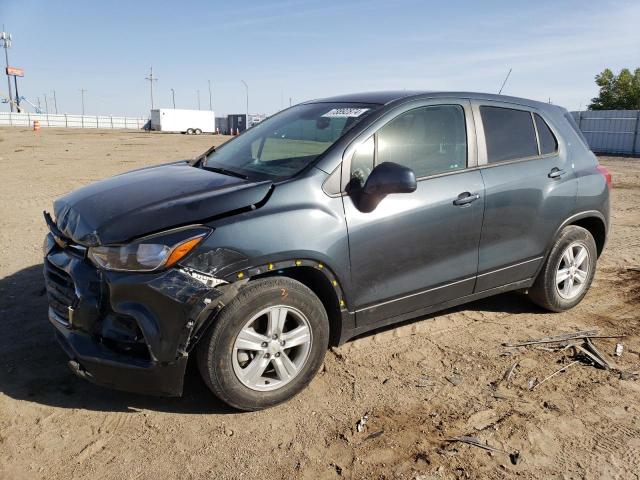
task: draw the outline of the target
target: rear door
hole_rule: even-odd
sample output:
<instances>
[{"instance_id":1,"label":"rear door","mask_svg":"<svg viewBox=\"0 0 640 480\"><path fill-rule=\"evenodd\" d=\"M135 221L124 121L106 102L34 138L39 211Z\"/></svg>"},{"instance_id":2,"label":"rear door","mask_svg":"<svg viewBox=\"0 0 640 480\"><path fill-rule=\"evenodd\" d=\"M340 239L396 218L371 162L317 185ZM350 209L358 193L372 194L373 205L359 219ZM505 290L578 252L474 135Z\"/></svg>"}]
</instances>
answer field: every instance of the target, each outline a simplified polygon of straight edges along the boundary
<instances>
[{"instance_id":1,"label":"rear door","mask_svg":"<svg viewBox=\"0 0 640 480\"><path fill-rule=\"evenodd\" d=\"M507 103L473 101L478 136L479 166L485 186L485 209L479 251L478 277L475 291L479 292L532 278L537 272L547 248L560 223L571 215L575 208L577 185L576 175L568 157L567 148L549 118L541 111L528 107Z\"/></svg>"},{"instance_id":2,"label":"rear door","mask_svg":"<svg viewBox=\"0 0 640 480\"><path fill-rule=\"evenodd\" d=\"M389 323L396 316L472 293L476 278L478 246L481 228L484 195L481 174L475 167L476 161L475 135L469 101L456 99L451 101L425 101L405 106L389 115L374 133L364 134L352 158L343 164L343 174L349 174L352 182L364 183L375 164L390 161L412 168L417 177L417 190L411 193L387 195L372 211L361 211L355 197L343 196L349 235L352 289L351 303L355 306L357 325Z\"/></svg>"}]
</instances>

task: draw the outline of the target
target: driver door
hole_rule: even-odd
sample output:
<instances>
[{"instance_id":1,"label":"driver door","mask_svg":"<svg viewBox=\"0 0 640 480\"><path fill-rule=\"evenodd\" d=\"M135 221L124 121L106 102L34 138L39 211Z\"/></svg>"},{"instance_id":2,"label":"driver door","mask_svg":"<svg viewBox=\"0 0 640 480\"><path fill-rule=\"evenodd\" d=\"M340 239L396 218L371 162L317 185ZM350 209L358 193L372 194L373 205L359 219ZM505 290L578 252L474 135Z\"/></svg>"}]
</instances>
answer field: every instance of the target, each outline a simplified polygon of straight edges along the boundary
<instances>
[{"instance_id":1,"label":"driver door","mask_svg":"<svg viewBox=\"0 0 640 480\"><path fill-rule=\"evenodd\" d=\"M353 194L364 185L372 169L378 164L389 161L411 168L416 175L417 188L413 193L391 194L383 198L372 211L363 210L356 194L345 195L343 199L349 236L352 291L352 303L355 307L357 325L392 323L394 317L473 293L478 265L478 251L484 202L484 187L480 171L468 169L476 165L476 141L469 101L451 101L428 101L406 106L386 120L375 133L362 141L343 171L351 176L350 190Z\"/></svg>"}]
</instances>

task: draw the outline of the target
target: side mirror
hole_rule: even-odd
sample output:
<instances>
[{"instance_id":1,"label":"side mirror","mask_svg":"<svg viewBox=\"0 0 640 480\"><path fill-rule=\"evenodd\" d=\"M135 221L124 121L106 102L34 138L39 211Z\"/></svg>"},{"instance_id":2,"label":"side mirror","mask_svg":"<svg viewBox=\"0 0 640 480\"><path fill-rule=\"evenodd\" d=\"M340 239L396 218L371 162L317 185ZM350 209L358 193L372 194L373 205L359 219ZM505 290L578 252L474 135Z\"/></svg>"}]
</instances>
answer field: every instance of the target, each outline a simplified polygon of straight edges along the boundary
<instances>
[{"instance_id":1,"label":"side mirror","mask_svg":"<svg viewBox=\"0 0 640 480\"><path fill-rule=\"evenodd\" d=\"M383 196L395 193L410 193L416 190L417 186L414 172L410 168L391 162L383 162L376 166L370 174L363 188L363 193L369 196Z\"/></svg>"}]
</instances>

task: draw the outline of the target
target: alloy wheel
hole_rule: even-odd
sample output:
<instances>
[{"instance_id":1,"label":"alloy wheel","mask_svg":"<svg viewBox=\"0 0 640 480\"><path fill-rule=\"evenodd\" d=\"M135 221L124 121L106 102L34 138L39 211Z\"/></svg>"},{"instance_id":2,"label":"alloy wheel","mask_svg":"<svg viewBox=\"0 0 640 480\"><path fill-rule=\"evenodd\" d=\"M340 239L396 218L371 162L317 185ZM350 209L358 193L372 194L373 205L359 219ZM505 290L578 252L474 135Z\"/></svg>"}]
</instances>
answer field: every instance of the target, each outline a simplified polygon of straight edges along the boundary
<instances>
[{"instance_id":1,"label":"alloy wheel","mask_svg":"<svg viewBox=\"0 0 640 480\"><path fill-rule=\"evenodd\" d=\"M233 370L239 380L248 388L259 391L269 391L278 389L292 381L303 368L309 356L313 338L309 321L303 313L290 306L279 305L266 308L254 315L241 329L235 340L232 355Z\"/></svg>"},{"instance_id":2,"label":"alloy wheel","mask_svg":"<svg viewBox=\"0 0 640 480\"><path fill-rule=\"evenodd\" d=\"M584 290L589 276L590 264L589 253L587 247L581 242L573 242L566 248L561 257L556 273L555 283L559 295L566 300L570 300L578 296Z\"/></svg>"}]
</instances>

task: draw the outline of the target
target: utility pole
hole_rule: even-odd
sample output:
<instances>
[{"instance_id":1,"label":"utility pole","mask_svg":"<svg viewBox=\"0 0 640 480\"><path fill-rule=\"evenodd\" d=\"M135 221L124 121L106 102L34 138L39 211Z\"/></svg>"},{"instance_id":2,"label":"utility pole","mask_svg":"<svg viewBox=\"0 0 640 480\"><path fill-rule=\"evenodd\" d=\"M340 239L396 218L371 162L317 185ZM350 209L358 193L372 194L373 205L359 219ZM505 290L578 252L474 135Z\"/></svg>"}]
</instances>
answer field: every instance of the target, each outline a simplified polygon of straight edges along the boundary
<instances>
[{"instance_id":1,"label":"utility pole","mask_svg":"<svg viewBox=\"0 0 640 480\"><path fill-rule=\"evenodd\" d=\"M173 109L177 108L175 106L175 92L173 88L171 88L172 96Z\"/></svg>"},{"instance_id":2,"label":"utility pole","mask_svg":"<svg viewBox=\"0 0 640 480\"><path fill-rule=\"evenodd\" d=\"M200 92L198 88L197 90L197 98L198 110L202 109L201 108L200 97Z\"/></svg>"},{"instance_id":3,"label":"utility pole","mask_svg":"<svg viewBox=\"0 0 640 480\"><path fill-rule=\"evenodd\" d=\"M45 106L45 112L48 113L48 105L47 96L45 92L44 96Z\"/></svg>"},{"instance_id":4,"label":"utility pole","mask_svg":"<svg viewBox=\"0 0 640 480\"><path fill-rule=\"evenodd\" d=\"M85 113L85 109L84 94L88 91L85 89L80 89L81 94L82 106L82 114L84 117Z\"/></svg>"},{"instance_id":5,"label":"utility pole","mask_svg":"<svg viewBox=\"0 0 640 480\"><path fill-rule=\"evenodd\" d=\"M289 97L289 107L293 106L292 105L292 97Z\"/></svg>"},{"instance_id":6,"label":"utility pole","mask_svg":"<svg viewBox=\"0 0 640 480\"><path fill-rule=\"evenodd\" d=\"M155 78L153 74L153 69L151 65L150 69L150 73L148 77L144 78L150 82L150 86L151 106L151 110L155 109L154 108L153 84L153 82L158 80L156 76Z\"/></svg>"},{"instance_id":7,"label":"utility pole","mask_svg":"<svg viewBox=\"0 0 640 480\"><path fill-rule=\"evenodd\" d=\"M58 109L57 104L56 93L54 89L53 92L53 97L54 103L55 113L58 114Z\"/></svg>"},{"instance_id":8,"label":"utility pole","mask_svg":"<svg viewBox=\"0 0 640 480\"><path fill-rule=\"evenodd\" d=\"M213 111L212 104L212 93L211 82L212 81L208 80L209 99L209 103L210 111Z\"/></svg>"},{"instance_id":9,"label":"utility pole","mask_svg":"<svg viewBox=\"0 0 640 480\"><path fill-rule=\"evenodd\" d=\"M0 34L0 40L2 41L2 45L5 50L5 55L6 67L9 68L8 52L8 48L10 48L12 43L12 35L4 31L4 24L3 26L3 30ZM14 112L13 93L12 92L11 79L6 69L7 74L8 88L10 111Z\"/></svg>"},{"instance_id":10,"label":"utility pole","mask_svg":"<svg viewBox=\"0 0 640 480\"><path fill-rule=\"evenodd\" d=\"M246 93L246 123L245 128L250 128L248 127L249 117L249 88L247 84L244 80L241 80L241 81L245 87Z\"/></svg>"}]
</instances>

